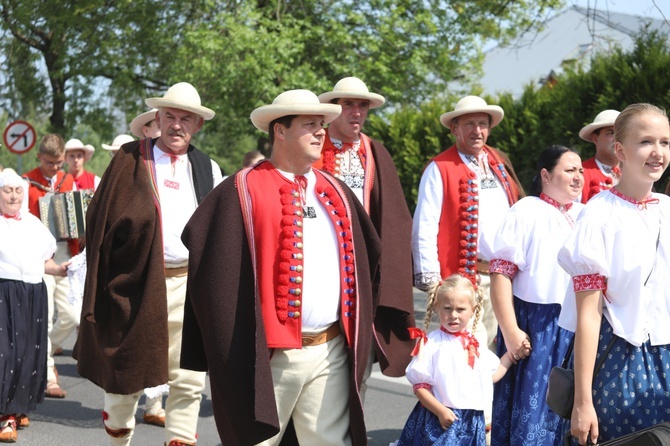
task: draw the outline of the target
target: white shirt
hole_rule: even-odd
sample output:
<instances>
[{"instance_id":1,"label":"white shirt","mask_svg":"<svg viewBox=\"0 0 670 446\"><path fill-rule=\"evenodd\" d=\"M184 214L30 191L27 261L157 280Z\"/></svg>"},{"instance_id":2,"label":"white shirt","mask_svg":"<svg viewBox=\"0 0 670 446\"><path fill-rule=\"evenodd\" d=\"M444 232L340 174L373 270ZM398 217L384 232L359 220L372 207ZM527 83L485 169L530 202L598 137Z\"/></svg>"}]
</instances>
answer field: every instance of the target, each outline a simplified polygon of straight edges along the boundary
<instances>
[{"instance_id":1,"label":"white shirt","mask_svg":"<svg viewBox=\"0 0 670 446\"><path fill-rule=\"evenodd\" d=\"M170 156L154 145L153 154L155 162L156 180L160 202L164 257L166 264L181 265L188 261L188 251L181 240L181 235L186 224L197 207L197 201L193 184L192 169L187 154L179 155L173 169ZM222 180L222 176L219 168L211 159L213 181L215 188Z\"/></svg>"},{"instance_id":2,"label":"white shirt","mask_svg":"<svg viewBox=\"0 0 670 446\"><path fill-rule=\"evenodd\" d=\"M38 283L42 282L45 269L45 262L52 257L56 249L56 241L49 231L38 218L29 213L21 213L21 220L17 220L0 216L0 278L20 281L28 283Z\"/></svg>"},{"instance_id":3,"label":"white shirt","mask_svg":"<svg viewBox=\"0 0 670 446\"><path fill-rule=\"evenodd\" d=\"M444 196L444 187L438 165L433 161L426 168L421 178L418 195L417 206L414 212L412 238L412 250L414 262L414 274L441 272L437 249L437 240ZM503 218L510 206L505 190L496 176L494 175L497 187L490 189L481 189L480 184L481 179L477 176L479 196L478 241L479 243L483 234L495 234ZM477 174L465 156L459 152L459 154L468 167ZM460 209L453 209L454 213L461 212ZM480 252L481 258L488 259Z\"/></svg>"},{"instance_id":4,"label":"white shirt","mask_svg":"<svg viewBox=\"0 0 670 446\"><path fill-rule=\"evenodd\" d=\"M428 342L422 346L421 353L413 358L406 370L407 379L413 385L424 383L432 386L431 392L440 403L452 409L465 409L484 410L491 407L493 399L493 375L500 363L499 358L485 346L479 348L479 357L475 359L474 369L468 365L468 353L463 347L459 338L443 332L439 328L428 334Z\"/></svg>"},{"instance_id":5,"label":"white shirt","mask_svg":"<svg viewBox=\"0 0 670 446\"><path fill-rule=\"evenodd\" d=\"M333 323L339 320L339 310L341 294L341 269L339 261L339 252L338 241L333 224L325 208L317 198L315 190L316 177L312 169L305 176L308 182L305 194L306 205L314 209L317 218L303 218L303 276L301 300L302 332L314 332L323 330ZM277 169L282 175L294 182L295 175Z\"/></svg>"},{"instance_id":6,"label":"white shirt","mask_svg":"<svg viewBox=\"0 0 670 446\"><path fill-rule=\"evenodd\" d=\"M648 204L646 209L640 210L638 206L614 195L610 189L599 193L590 200L581 214L573 232L569 236L558 254L558 263L571 276L599 274L607 279L603 313L613 328L615 334L638 346L650 339L653 346L670 344L670 197L660 194L652 194L659 199L659 204ZM575 332L577 320L575 294L570 286L559 319L559 326Z\"/></svg>"},{"instance_id":7,"label":"white shirt","mask_svg":"<svg viewBox=\"0 0 670 446\"><path fill-rule=\"evenodd\" d=\"M560 268L556 259L559 250L572 230L572 225L559 209L537 197L531 196L522 199L510 208L497 232L492 239L488 233L483 239L481 249L490 252L491 259L501 259L514 264L519 268L512 281L513 295L527 302L541 304L562 304L566 291L570 285L570 276ZM567 212L574 222L584 207L582 203L574 203Z\"/></svg>"}]
</instances>

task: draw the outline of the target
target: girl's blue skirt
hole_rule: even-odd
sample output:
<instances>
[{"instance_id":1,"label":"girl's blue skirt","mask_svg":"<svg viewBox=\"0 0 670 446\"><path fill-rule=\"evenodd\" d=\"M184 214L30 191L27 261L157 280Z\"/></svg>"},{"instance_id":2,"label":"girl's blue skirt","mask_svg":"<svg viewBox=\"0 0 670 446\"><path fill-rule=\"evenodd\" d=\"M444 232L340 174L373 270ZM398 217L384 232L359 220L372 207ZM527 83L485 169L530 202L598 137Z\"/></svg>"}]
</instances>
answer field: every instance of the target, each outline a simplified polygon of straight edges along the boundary
<instances>
[{"instance_id":1,"label":"girl's blue skirt","mask_svg":"<svg viewBox=\"0 0 670 446\"><path fill-rule=\"evenodd\" d=\"M419 402L412 411L403 429L400 439L396 446L425 446L429 445L442 446L486 446L486 432L484 414L482 410L460 409L451 409L458 419L446 430L442 428L437 417Z\"/></svg>"}]
</instances>

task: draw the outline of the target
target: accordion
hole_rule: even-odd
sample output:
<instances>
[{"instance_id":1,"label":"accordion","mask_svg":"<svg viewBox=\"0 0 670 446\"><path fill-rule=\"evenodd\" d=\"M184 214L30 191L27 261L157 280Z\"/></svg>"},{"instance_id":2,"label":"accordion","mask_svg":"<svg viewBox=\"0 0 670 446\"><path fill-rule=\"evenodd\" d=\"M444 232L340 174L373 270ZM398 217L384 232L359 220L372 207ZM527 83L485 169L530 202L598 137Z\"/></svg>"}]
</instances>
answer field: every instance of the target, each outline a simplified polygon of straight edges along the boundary
<instances>
[{"instance_id":1,"label":"accordion","mask_svg":"<svg viewBox=\"0 0 670 446\"><path fill-rule=\"evenodd\" d=\"M57 240L76 239L83 237L85 232L85 217L88 206L93 196L93 190L83 190L55 194L49 193L39 199L39 203L40 217L43 224L47 227Z\"/></svg>"}]
</instances>

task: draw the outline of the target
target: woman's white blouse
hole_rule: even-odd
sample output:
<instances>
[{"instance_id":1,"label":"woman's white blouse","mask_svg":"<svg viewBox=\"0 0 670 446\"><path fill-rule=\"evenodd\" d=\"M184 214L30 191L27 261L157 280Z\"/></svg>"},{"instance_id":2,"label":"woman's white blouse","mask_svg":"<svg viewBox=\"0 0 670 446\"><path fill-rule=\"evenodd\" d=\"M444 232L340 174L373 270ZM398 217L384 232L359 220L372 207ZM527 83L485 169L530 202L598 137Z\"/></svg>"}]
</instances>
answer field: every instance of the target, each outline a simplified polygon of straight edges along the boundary
<instances>
[{"instance_id":1,"label":"woman's white blouse","mask_svg":"<svg viewBox=\"0 0 670 446\"><path fill-rule=\"evenodd\" d=\"M573 287L569 288L558 325L575 332L577 320L575 291L603 289L603 313L612 326L615 334L638 346L650 339L652 345L670 344L670 197L660 194L652 194L660 202L647 205L642 209L607 190L600 193L588 202L573 231L559 252L558 262L568 274L573 277Z\"/></svg>"},{"instance_id":2,"label":"woman's white blouse","mask_svg":"<svg viewBox=\"0 0 670 446\"><path fill-rule=\"evenodd\" d=\"M482 245L491 251L491 272L500 272L495 267L499 260L513 264L519 269L513 275L512 286L514 296L531 303L544 304L562 304L565 297L565 293L570 283L570 276L561 269L556 259L559 250L572 230L572 225L558 208L537 197L532 196L524 198L511 207L493 239L485 238ZM582 203L574 203L567 212L573 223L584 207ZM511 276L509 269L506 274Z\"/></svg>"},{"instance_id":3,"label":"woman's white blouse","mask_svg":"<svg viewBox=\"0 0 670 446\"><path fill-rule=\"evenodd\" d=\"M438 329L428 334L428 342L421 348L421 353L413 358L406 370L406 377L412 385L427 384L432 387L432 393L440 403L450 408L483 410L491 405L493 398L493 382L492 377L500 362L498 357L484 346L479 348L480 357L476 358L474 368L468 366L468 352L463 347L459 338L445 333Z\"/></svg>"},{"instance_id":4,"label":"woman's white blouse","mask_svg":"<svg viewBox=\"0 0 670 446\"><path fill-rule=\"evenodd\" d=\"M21 281L28 283L40 283L43 279L45 261L49 259L54 255L56 248L56 241L41 221L30 213L22 213L20 220L0 216L0 278Z\"/></svg>"}]
</instances>

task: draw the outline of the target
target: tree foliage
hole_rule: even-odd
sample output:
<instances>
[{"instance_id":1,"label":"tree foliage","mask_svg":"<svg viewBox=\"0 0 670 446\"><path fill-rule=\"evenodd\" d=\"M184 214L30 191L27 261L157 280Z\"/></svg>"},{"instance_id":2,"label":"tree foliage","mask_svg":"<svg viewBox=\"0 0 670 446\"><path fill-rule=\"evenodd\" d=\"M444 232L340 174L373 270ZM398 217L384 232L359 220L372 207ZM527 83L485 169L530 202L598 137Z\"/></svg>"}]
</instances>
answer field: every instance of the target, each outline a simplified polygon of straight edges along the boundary
<instances>
[{"instance_id":1,"label":"tree foliage","mask_svg":"<svg viewBox=\"0 0 670 446\"><path fill-rule=\"evenodd\" d=\"M79 123L97 132L108 141L137 113L144 110L143 98L162 94L169 85L179 81L191 81L201 94L203 103L217 111L217 117L206 125L197 144L224 163L254 146L251 134L262 148L264 138L249 124L248 115L258 105L270 102L279 92L292 88L307 88L319 93L328 90L339 78L353 74L365 80L372 89L385 95L393 107L419 104L446 90L446 83L455 78L472 79L479 68L481 42L491 39L507 41L522 31L540 25L551 10L562 5L562 0L303 0L299 2L284 0L195 0L84 0L73 2L62 0L0 0L3 55L3 107L12 116L24 116L32 110L37 117L49 115L50 129L70 137Z\"/></svg>"}]
</instances>

